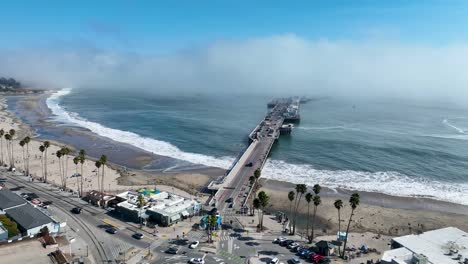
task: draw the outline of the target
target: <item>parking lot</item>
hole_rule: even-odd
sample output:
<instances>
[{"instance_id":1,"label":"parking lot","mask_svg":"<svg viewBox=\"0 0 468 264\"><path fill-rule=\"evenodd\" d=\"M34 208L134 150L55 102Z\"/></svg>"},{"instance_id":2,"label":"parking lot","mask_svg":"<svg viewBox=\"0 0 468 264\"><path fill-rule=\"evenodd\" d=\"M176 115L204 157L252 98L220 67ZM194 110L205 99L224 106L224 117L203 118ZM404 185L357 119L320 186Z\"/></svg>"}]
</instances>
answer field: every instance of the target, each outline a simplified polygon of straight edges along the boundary
<instances>
[{"instance_id":1,"label":"parking lot","mask_svg":"<svg viewBox=\"0 0 468 264\"><path fill-rule=\"evenodd\" d=\"M54 249L45 249L38 240L32 239L34 240L23 241L14 243L7 245L2 245L0 248L0 263L23 263L46 264L50 264L51 262L50 257L46 256Z\"/></svg>"}]
</instances>

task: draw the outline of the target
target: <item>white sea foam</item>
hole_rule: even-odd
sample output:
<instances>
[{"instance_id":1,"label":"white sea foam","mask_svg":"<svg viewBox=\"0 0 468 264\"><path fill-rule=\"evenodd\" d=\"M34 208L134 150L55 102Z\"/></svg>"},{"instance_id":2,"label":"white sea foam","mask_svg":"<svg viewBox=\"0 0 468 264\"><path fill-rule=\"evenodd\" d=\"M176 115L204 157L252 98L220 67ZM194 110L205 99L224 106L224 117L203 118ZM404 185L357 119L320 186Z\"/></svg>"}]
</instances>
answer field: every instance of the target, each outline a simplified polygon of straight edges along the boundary
<instances>
[{"instance_id":1,"label":"white sea foam","mask_svg":"<svg viewBox=\"0 0 468 264\"><path fill-rule=\"evenodd\" d=\"M206 155L194 153L185 152L170 143L146 137L143 137L135 133L106 127L98 123L87 120L81 117L76 113L66 111L59 103L61 97L70 93L72 89L63 89L51 95L45 102L55 116L56 121L79 126L86 128L103 137L109 138L115 141L132 145L141 149L157 154L202 165L218 167L227 169L235 159L231 157L220 157L218 158Z\"/></svg>"},{"instance_id":2,"label":"white sea foam","mask_svg":"<svg viewBox=\"0 0 468 264\"><path fill-rule=\"evenodd\" d=\"M395 172L378 172L374 173L354 171L343 171L317 170L313 166L305 164L292 164L282 161L269 159L262 173L262 177L294 183L304 183L308 185L312 185L317 183L327 187L376 192L399 196L425 196L444 201L468 205L468 184L443 182L411 177ZM89 121L81 117L77 113L67 112L59 103L61 97L70 93L71 89L63 89L50 96L46 101L57 121L84 127L101 136L106 137L118 142L129 144L153 153L198 164L223 168L229 168L235 157L214 157L201 154L184 152L170 143L150 138L143 137L132 132L109 128L97 123Z\"/></svg>"},{"instance_id":3,"label":"white sea foam","mask_svg":"<svg viewBox=\"0 0 468 264\"><path fill-rule=\"evenodd\" d=\"M443 182L415 177L411 177L395 172L380 172L372 173L368 172L344 170L340 171L324 170L319 170L310 165L304 164L299 165L277 160L268 160L262 174L265 178L289 182L297 184L302 183L312 186L317 183L332 188L340 188L364 191L383 193L396 196L417 197L428 197L439 200L461 204L468 205L468 184L464 183L457 183Z\"/></svg>"},{"instance_id":4,"label":"white sea foam","mask_svg":"<svg viewBox=\"0 0 468 264\"><path fill-rule=\"evenodd\" d=\"M449 120L448 119L444 119L443 122L446 125L454 129L459 133L462 134L466 134L464 129L458 127L449 122Z\"/></svg>"}]
</instances>

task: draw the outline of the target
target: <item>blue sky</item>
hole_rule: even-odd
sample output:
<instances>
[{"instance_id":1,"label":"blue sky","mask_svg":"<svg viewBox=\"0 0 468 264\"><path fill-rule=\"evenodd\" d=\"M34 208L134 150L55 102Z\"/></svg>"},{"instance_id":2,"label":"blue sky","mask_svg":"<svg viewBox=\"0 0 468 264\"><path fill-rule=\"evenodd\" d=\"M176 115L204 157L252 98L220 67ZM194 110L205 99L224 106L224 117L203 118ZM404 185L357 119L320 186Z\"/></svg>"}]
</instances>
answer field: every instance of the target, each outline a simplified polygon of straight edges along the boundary
<instances>
[{"instance_id":1,"label":"blue sky","mask_svg":"<svg viewBox=\"0 0 468 264\"><path fill-rule=\"evenodd\" d=\"M468 1L443 0L437 1L419 1L403 0L381 1L377 0L367 1L333 1L329 0L319 1L186 1L103 1L18 1L2 1L2 21L0 31L4 37L0 43L0 47L8 48L58 45L62 46L87 45L104 49L157 53L209 44L217 41L238 40L291 33L307 39L318 39L358 41L364 39L377 38L432 45L465 42L468 25Z\"/></svg>"}]
</instances>

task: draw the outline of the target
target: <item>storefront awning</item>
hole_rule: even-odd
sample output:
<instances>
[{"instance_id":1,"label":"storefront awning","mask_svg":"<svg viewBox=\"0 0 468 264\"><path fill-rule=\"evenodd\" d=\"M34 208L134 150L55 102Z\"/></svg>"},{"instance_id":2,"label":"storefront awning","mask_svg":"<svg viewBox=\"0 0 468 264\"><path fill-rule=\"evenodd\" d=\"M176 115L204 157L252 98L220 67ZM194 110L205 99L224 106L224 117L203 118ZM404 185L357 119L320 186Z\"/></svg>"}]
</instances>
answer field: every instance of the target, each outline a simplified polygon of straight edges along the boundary
<instances>
[{"instance_id":1,"label":"storefront awning","mask_svg":"<svg viewBox=\"0 0 468 264\"><path fill-rule=\"evenodd\" d=\"M181 212L182 217L188 217L189 215L189 213L185 210Z\"/></svg>"},{"instance_id":2,"label":"storefront awning","mask_svg":"<svg viewBox=\"0 0 468 264\"><path fill-rule=\"evenodd\" d=\"M176 215L174 215L170 217L170 221L173 222L180 219L180 215L178 214Z\"/></svg>"}]
</instances>

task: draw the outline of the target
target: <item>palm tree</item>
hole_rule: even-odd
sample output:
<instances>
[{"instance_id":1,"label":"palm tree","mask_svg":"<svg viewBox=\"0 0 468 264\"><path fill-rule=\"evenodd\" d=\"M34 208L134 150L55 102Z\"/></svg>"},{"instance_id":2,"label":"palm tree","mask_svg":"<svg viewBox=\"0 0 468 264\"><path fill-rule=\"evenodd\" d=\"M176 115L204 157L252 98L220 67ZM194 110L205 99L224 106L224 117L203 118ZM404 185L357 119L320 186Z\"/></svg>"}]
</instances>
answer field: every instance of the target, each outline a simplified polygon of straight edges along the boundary
<instances>
[{"instance_id":1,"label":"palm tree","mask_svg":"<svg viewBox=\"0 0 468 264\"><path fill-rule=\"evenodd\" d=\"M315 184L313 187L313 192L316 194L314 195L318 195L319 194L321 190L321 186L319 184Z\"/></svg>"},{"instance_id":2,"label":"palm tree","mask_svg":"<svg viewBox=\"0 0 468 264\"><path fill-rule=\"evenodd\" d=\"M255 178L254 176L250 176L249 178L249 182L251 186L252 187L253 187L253 183L254 185L256 179Z\"/></svg>"},{"instance_id":3,"label":"palm tree","mask_svg":"<svg viewBox=\"0 0 468 264\"><path fill-rule=\"evenodd\" d=\"M16 133L17 132L13 129L11 129L10 128L9 133L11 136L10 143L11 157L12 161L11 159L13 165L12 166L14 167L15 160L14 157L14 147L13 143L14 137Z\"/></svg>"},{"instance_id":4,"label":"palm tree","mask_svg":"<svg viewBox=\"0 0 468 264\"><path fill-rule=\"evenodd\" d=\"M343 204L342 200L338 199L334 201L334 207L337 209L338 213L338 235L340 238L341 226L340 211L343 206ZM338 250L339 255L341 254L340 251L340 247L339 245Z\"/></svg>"},{"instance_id":5,"label":"palm tree","mask_svg":"<svg viewBox=\"0 0 468 264\"><path fill-rule=\"evenodd\" d=\"M86 159L86 151L83 149L82 148L79 152L79 155L81 167L81 173L80 180L81 188L81 195L80 193L81 197L83 193L83 176L84 178L83 171L83 166Z\"/></svg>"},{"instance_id":6,"label":"palm tree","mask_svg":"<svg viewBox=\"0 0 468 264\"><path fill-rule=\"evenodd\" d=\"M139 211L140 229L142 226L142 216L141 218L142 213L142 209L145 205L146 204L146 200L144 198L142 194L139 194L137 198L137 206L140 210Z\"/></svg>"},{"instance_id":7,"label":"palm tree","mask_svg":"<svg viewBox=\"0 0 468 264\"><path fill-rule=\"evenodd\" d=\"M102 190L100 191L104 192L104 181L105 173L105 169L107 162L107 156L105 155L101 155L100 159L98 160L101 162L102 168L101 186Z\"/></svg>"},{"instance_id":8,"label":"palm tree","mask_svg":"<svg viewBox=\"0 0 468 264\"><path fill-rule=\"evenodd\" d=\"M26 143L25 144L24 140L21 140L19 143L20 147L21 145L22 151L23 164L24 170L24 174L27 175L26 173L26 169L25 154L24 147Z\"/></svg>"},{"instance_id":9,"label":"palm tree","mask_svg":"<svg viewBox=\"0 0 468 264\"><path fill-rule=\"evenodd\" d=\"M269 201L269 196L263 191L261 191L258 195L259 203L260 201L260 206L262 210L261 209L260 227L261 232L263 229L263 218L265 209L268 205Z\"/></svg>"},{"instance_id":10,"label":"palm tree","mask_svg":"<svg viewBox=\"0 0 468 264\"><path fill-rule=\"evenodd\" d=\"M10 170L13 167L11 158L10 143L11 139L11 135L8 133L7 132L4 136L4 137L6 141L7 155L10 166Z\"/></svg>"},{"instance_id":11,"label":"palm tree","mask_svg":"<svg viewBox=\"0 0 468 264\"><path fill-rule=\"evenodd\" d=\"M347 227L346 232L343 250L341 257L344 258L344 257L346 250L346 246L348 239L348 235L350 226L352 219L353 214L354 216L354 210L356 209L360 202L360 197L358 193L353 193L350 198L349 202L352 210L350 216Z\"/></svg>"},{"instance_id":12,"label":"palm tree","mask_svg":"<svg viewBox=\"0 0 468 264\"><path fill-rule=\"evenodd\" d=\"M307 188L305 184L297 184L296 187L296 192L299 196L298 198L296 195L296 201L294 209L294 215L293 228L292 235L296 234L295 233L297 220L297 213L302 197L307 190Z\"/></svg>"},{"instance_id":13,"label":"palm tree","mask_svg":"<svg viewBox=\"0 0 468 264\"><path fill-rule=\"evenodd\" d=\"M26 146L26 160L27 158L26 165L26 172L28 176L30 175L29 172L29 163L30 159L29 148L30 139L31 140L29 136L27 136L22 140L25 142Z\"/></svg>"},{"instance_id":14,"label":"palm tree","mask_svg":"<svg viewBox=\"0 0 468 264\"><path fill-rule=\"evenodd\" d=\"M46 181L45 182L44 171L44 153L45 149L44 145L40 145L39 149L41 153L41 162L42 176L44 180L45 183Z\"/></svg>"},{"instance_id":15,"label":"palm tree","mask_svg":"<svg viewBox=\"0 0 468 264\"><path fill-rule=\"evenodd\" d=\"M307 203L307 224L306 233L308 237L309 231L310 214L310 204L312 200L313 196L310 192L305 195L305 199Z\"/></svg>"},{"instance_id":16,"label":"palm tree","mask_svg":"<svg viewBox=\"0 0 468 264\"><path fill-rule=\"evenodd\" d=\"M208 243L212 243L213 239L212 241L213 229L215 228L217 221L217 216L215 215L210 215L208 216L207 217L207 221L208 239Z\"/></svg>"},{"instance_id":17,"label":"palm tree","mask_svg":"<svg viewBox=\"0 0 468 264\"><path fill-rule=\"evenodd\" d=\"M61 161L66 164L62 165L64 181L64 190L66 187L66 180L68 176L68 167L69 153L71 152L69 148L65 146L66 147L62 147L61 152L62 150L62 155L66 158Z\"/></svg>"},{"instance_id":18,"label":"palm tree","mask_svg":"<svg viewBox=\"0 0 468 264\"><path fill-rule=\"evenodd\" d=\"M0 129L0 154L1 158L0 163L3 167L4 164L3 151L3 137L5 133L6 132L2 129Z\"/></svg>"},{"instance_id":19,"label":"palm tree","mask_svg":"<svg viewBox=\"0 0 468 264\"><path fill-rule=\"evenodd\" d=\"M56 156L58 159L59 168L61 183L63 189L65 190L64 185L64 179L62 166L61 162L61 158L63 153L62 154L62 149L56 151Z\"/></svg>"},{"instance_id":20,"label":"palm tree","mask_svg":"<svg viewBox=\"0 0 468 264\"><path fill-rule=\"evenodd\" d=\"M97 169L97 174L96 172L97 177L98 189L99 192L100 190L100 178L99 173L101 165L101 163L99 160L95 162L95 165Z\"/></svg>"},{"instance_id":21,"label":"palm tree","mask_svg":"<svg viewBox=\"0 0 468 264\"><path fill-rule=\"evenodd\" d=\"M290 202L290 208L289 213L290 213L288 218L289 224L290 222L293 218L293 216L292 205L295 198L295 193L294 191L290 191L288 194L288 198Z\"/></svg>"},{"instance_id":22,"label":"palm tree","mask_svg":"<svg viewBox=\"0 0 468 264\"><path fill-rule=\"evenodd\" d=\"M44 178L44 182L47 182L47 153L48 149L50 146L50 142L48 141L44 141L43 145L45 150L44 153L44 173L45 177Z\"/></svg>"},{"instance_id":23,"label":"palm tree","mask_svg":"<svg viewBox=\"0 0 468 264\"><path fill-rule=\"evenodd\" d=\"M260 222L261 220L260 215L261 217L260 211L261 203L259 198L255 198L254 200L253 198L253 209L256 209L258 211L259 225L260 227Z\"/></svg>"},{"instance_id":24,"label":"palm tree","mask_svg":"<svg viewBox=\"0 0 468 264\"><path fill-rule=\"evenodd\" d=\"M74 177L76 177L77 182L77 186L78 194L81 198L81 192L79 187L78 174L78 164L80 160L80 158L81 157L77 156L73 158L73 162L75 165L75 173Z\"/></svg>"},{"instance_id":25,"label":"palm tree","mask_svg":"<svg viewBox=\"0 0 468 264\"><path fill-rule=\"evenodd\" d=\"M313 197L314 209L312 225L311 234L309 240L312 242L314 238L314 237L315 219L317 210L319 205L321 204L321 200L320 196L316 195Z\"/></svg>"}]
</instances>

